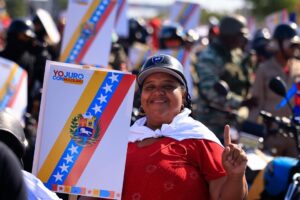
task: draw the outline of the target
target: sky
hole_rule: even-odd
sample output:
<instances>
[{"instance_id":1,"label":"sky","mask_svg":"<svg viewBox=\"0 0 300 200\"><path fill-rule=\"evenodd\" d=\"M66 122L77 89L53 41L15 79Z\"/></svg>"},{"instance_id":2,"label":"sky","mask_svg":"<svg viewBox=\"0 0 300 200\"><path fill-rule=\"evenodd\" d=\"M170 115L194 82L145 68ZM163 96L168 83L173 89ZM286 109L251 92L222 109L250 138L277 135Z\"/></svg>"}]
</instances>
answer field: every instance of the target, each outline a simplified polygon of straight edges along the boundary
<instances>
[{"instance_id":1,"label":"sky","mask_svg":"<svg viewBox=\"0 0 300 200\"><path fill-rule=\"evenodd\" d=\"M245 0L189 0L189 2L196 2L200 3L200 5L204 6L202 7L211 11L216 11L223 12L221 11L232 12L238 8L242 8L244 5ZM166 5L167 4L171 4L176 0L128 0L129 3L141 3L141 4L145 2L145 3L149 4L150 2L157 5L162 4ZM180 1L184 1L186 0L182 0Z\"/></svg>"}]
</instances>

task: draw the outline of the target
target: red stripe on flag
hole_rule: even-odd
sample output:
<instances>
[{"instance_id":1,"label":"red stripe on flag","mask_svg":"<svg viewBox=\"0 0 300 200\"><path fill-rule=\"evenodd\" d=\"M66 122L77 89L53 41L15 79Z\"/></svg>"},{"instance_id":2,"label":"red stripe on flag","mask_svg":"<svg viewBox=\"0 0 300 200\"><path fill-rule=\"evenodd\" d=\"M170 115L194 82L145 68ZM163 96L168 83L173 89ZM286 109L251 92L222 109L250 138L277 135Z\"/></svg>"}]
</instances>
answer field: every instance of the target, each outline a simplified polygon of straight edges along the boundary
<instances>
[{"instance_id":1,"label":"red stripe on flag","mask_svg":"<svg viewBox=\"0 0 300 200\"><path fill-rule=\"evenodd\" d=\"M193 14L196 10L196 8L199 6L196 5L192 5L192 9L185 18L185 22L184 20L182 26L185 27L188 21Z\"/></svg>"},{"instance_id":2,"label":"red stripe on flag","mask_svg":"<svg viewBox=\"0 0 300 200\"><path fill-rule=\"evenodd\" d=\"M102 115L98 121L100 123L101 131L100 129L99 139L93 146L84 148L76 161L76 162L65 180L64 184L67 185L75 185L82 174L88 163L94 152L98 146L101 140L110 124L110 123L127 93L131 85L134 80L131 76L132 75L124 75L115 92L104 111Z\"/></svg>"},{"instance_id":3,"label":"red stripe on flag","mask_svg":"<svg viewBox=\"0 0 300 200\"><path fill-rule=\"evenodd\" d=\"M185 66L187 58L189 54L189 51L185 49L183 49L183 55L182 64L184 68L187 66Z\"/></svg>"},{"instance_id":4,"label":"red stripe on flag","mask_svg":"<svg viewBox=\"0 0 300 200\"><path fill-rule=\"evenodd\" d=\"M125 0L122 0L118 10L117 9L116 19L115 17L116 21L115 19L115 24L116 26L119 20L120 14L121 14L125 4Z\"/></svg>"},{"instance_id":5,"label":"red stripe on flag","mask_svg":"<svg viewBox=\"0 0 300 200\"><path fill-rule=\"evenodd\" d=\"M82 59L91 45L99 31L102 27L102 26L111 12L111 11L114 7L116 3L115 1L112 1L108 6L105 11L103 15L99 21L96 26L95 34L90 37L87 41L78 55L75 61L77 63L81 63Z\"/></svg>"},{"instance_id":6,"label":"red stripe on flag","mask_svg":"<svg viewBox=\"0 0 300 200\"><path fill-rule=\"evenodd\" d=\"M14 94L8 103L9 104L6 106L11 107L14 105L16 98L17 97L21 87L24 80L27 75L26 71L22 70L24 71L22 73L19 81L15 92Z\"/></svg>"}]
</instances>

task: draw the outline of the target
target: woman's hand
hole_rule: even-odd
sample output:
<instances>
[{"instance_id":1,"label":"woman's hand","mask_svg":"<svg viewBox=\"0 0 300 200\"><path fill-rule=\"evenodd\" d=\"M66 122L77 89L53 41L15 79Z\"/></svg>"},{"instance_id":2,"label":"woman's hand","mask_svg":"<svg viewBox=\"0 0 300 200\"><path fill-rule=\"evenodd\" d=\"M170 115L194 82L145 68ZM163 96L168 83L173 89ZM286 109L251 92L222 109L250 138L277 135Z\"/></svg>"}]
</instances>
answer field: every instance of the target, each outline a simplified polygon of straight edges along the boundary
<instances>
[{"instance_id":1,"label":"woman's hand","mask_svg":"<svg viewBox=\"0 0 300 200\"><path fill-rule=\"evenodd\" d=\"M242 148L236 144L231 143L230 130L230 126L226 125L224 129L224 142L225 148L222 155L222 162L223 166L227 173L229 177L239 177L244 176L247 165L247 159L248 161L246 154Z\"/></svg>"}]
</instances>

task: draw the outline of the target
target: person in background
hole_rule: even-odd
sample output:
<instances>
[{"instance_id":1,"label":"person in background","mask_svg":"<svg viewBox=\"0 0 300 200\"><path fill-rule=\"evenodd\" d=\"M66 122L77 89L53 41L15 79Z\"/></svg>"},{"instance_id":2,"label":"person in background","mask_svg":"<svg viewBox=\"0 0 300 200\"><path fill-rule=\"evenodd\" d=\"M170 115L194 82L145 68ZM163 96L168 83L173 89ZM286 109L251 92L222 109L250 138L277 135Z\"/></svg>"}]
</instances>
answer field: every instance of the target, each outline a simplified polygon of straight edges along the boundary
<instances>
[{"instance_id":1,"label":"person in background","mask_svg":"<svg viewBox=\"0 0 300 200\"><path fill-rule=\"evenodd\" d=\"M151 40L150 42L151 48L154 52L155 51L159 49L159 34L162 24L161 20L157 17L154 18L150 20L149 20L148 24L152 29L151 35L150 36Z\"/></svg>"},{"instance_id":2,"label":"person in background","mask_svg":"<svg viewBox=\"0 0 300 200\"><path fill-rule=\"evenodd\" d=\"M272 54L272 52L268 50L268 45L271 40L271 35L268 29L266 28L261 28L256 31L251 41L249 42L248 47L245 52L241 63L242 69L243 69L245 74L247 74L248 80L248 84L246 87L246 96L249 97L249 91L254 81L255 77L255 73L257 69L260 64L261 63L270 58ZM251 105L248 105L248 109L252 106L255 104Z\"/></svg>"},{"instance_id":3,"label":"person in background","mask_svg":"<svg viewBox=\"0 0 300 200\"><path fill-rule=\"evenodd\" d=\"M2 142L0 140L0 164L1 162L0 169L0 180L1 178L0 185L0 199L21 200L25 200L27 199L25 182L24 182L22 173L21 172L21 167L16 156L9 147Z\"/></svg>"},{"instance_id":4,"label":"person in background","mask_svg":"<svg viewBox=\"0 0 300 200\"><path fill-rule=\"evenodd\" d=\"M251 42L251 49L254 50L254 55L255 53L256 60L254 68L255 72L259 64L270 58L272 56L272 52L269 50L268 49L268 45L271 40L271 34L267 28L261 28L256 31L253 38Z\"/></svg>"},{"instance_id":5,"label":"person in background","mask_svg":"<svg viewBox=\"0 0 300 200\"><path fill-rule=\"evenodd\" d=\"M5 109L0 111L0 141L6 145L14 152L14 156L18 158L19 161L18 165L23 164L23 157L26 151L27 143L22 125L13 115L10 111ZM45 187L43 183L36 177L32 174L20 168L20 174L22 174L25 184L26 191L28 200L44 199L59 200L56 194ZM5 199L13 199L11 198L2 198ZM1 183L3 183L2 180L1 178ZM14 172L17 174L19 172ZM23 198L23 200L27 198ZM14 195L16 194L11 194Z\"/></svg>"},{"instance_id":6,"label":"person in background","mask_svg":"<svg viewBox=\"0 0 300 200\"><path fill-rule=\"evenodd\" d=\"M267 132L264 136L264 151L269 153L273 156L288 156L297 158L298 156L297 144L294 138L283 134L279 134L279 128L277 123L264 123L259 114L261 110L267 111L274 116L283 117L288 117L292 116L292 111L288 106L284 106L278 109L277 106L279 105L283 98L272 91L269 87L269 83L272 78L279 76L287 85L287 90L296 82L300 81L300 61L296 59L300 49L300 38L297 33L297 25L292 23L293 24L279 24L275 29L271 40L267 48L273 52L271 57L260 64L255 74L255 79L250 92L251 98L256 101L255 106L250 107L248 120L257 123L261 123L265 124Z\"/></svg>"},{"instance_id":7,"label":"person in background","mask_svg":"<svg viewBox=\"0 0 300 200\"><path fill-rule=\"evenodd\" d=\"M0 52L0 57L8 59L16 63L21 67L27 71L28 75L28 103L27 110L29 113L31 112L33 100L38 93L39 93L42 86L44 73L45 64L47 59L51 59L47 50L36 38L36 35L33 30L31 26L31 22L20 19L14 19L11 23L7 30L6 35L7 35L6 40L5 48Z\"/></svg>"},{"instance_id":8,"label":"person in background","mask_svg":"<svg viewBox=\"0 0 300 200\"><path fill-rule=\"evenodd\" d=\"M182 199L196 200L197 199L227 199L233 200L246 199L247 195L247 185L245 175L245 171L247 163L247 158L245 153L241 148L230 141L229 126L225 126L224 134L225 148L220 142L214 134L206 126L190 117L191 111L191 102L182 65L177 59L171 56L163 54L159 54L148 58L142 67L137 77L137 81L141 95L141 110L145 116L136 121L130 128L128 149L127 154L122 195L122 200L137 199L151 200ZM94 199L89 197L82 197L81 199Z\"/></svg>"},{"instance_id":9,"label":"person in background","mask_svg":"<svg viewBox=\"0 0 300 200\"><path fill-rule=\"evenodd\" d=\"M272 78L276 76L280 76L287 84L288 88L300 78L300 61L295 59L296 54L295 53L299 52L300 42L300 38L297 33L297 25L293 23L291 24L279 24L275 29L273 33L272 39L267 48L274 54L268 59L260 64L257 69L255 79L251 89L251 97L257 102L256 105L251 108L249 114L249 120L256 122L258 122L259 118L259 113L262 109L274 115L282 117L283 116L288 117L292 115L291 110L286 106L280 109L276 109L276 107L281 101L283 99L268 88L269 82Z\"/></svg>"},{"instance_id":10,"label":"person in background","mask_svg":"<svg viewBox=\"0 0 300 200\"><path fill-rule=\"evenodd\" d=\"M185 40L185 33L182 26L180 24L172 22L173 23L169 22L163 24L159 33L159 49L167 49L176 50L183 47L185 43L184 38Z\"/></svg>"},{"instance_id":11,"label":"person in background","mask_svg":"<svg viewBox=\"0 0 300 200\"><path fill-rule=\"evenodd\" d=\"M213 16L209 18L208 33L207 35L209 43L211 43L216 39L214 38L218 38L219 34L219 20L214 16Z\"/></svg>"},{"instance_id":12,"label":"person in background","mask_svg":"<svg viewBox=\"0 0 300 200\"><path fill-rule=\"evenodd\" d=\"M36 35L36 39L44 45L50 55L52 60L58 60L59 56L61 37L59 30L52 17L48 11L40 8L36 10L32 20L33 29Z\"/></svg>"},{"instance_id":13,"label":"person in background","mask_svg":"<svg viewBox=\"0 0 300 200\"><path fill-rule=\"evenodd\" d=\"M240 15L235 15L233 16L226 16L221 19L219 25L219 33L198 56L195 64L198 77L198 88L199 98L197 101L197 113L196 117L216 133L219 138L222 139L222 135L223 125L227 123L227 116L222 113L211 108L212 103L223 108L228 107L231 109L236 109L243 105L247 101L242 101L245 99L249 84L248 75L242 67L241 63L243 51L246 45L248 36L248 30L246 26L246 19ZM214 89L214 86L221 80L225 81L228 85L231 92L227 99L224 101Z\"/></svg>"}]
</instances>

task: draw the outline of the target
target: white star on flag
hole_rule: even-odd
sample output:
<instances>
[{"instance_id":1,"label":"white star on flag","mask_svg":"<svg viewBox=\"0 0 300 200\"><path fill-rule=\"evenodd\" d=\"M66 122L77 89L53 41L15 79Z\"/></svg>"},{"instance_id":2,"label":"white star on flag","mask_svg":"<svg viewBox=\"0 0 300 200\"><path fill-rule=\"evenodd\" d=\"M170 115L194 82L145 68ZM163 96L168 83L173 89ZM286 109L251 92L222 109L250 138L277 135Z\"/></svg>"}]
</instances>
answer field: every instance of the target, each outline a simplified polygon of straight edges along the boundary
<instances>
[{"instance_id":1,"label":"white star on flag","mask_svg":"<svg viewBox=\"0 0 300 200\"><path fill-rule=\"evenodd\" d=\"M102 88L106 91L104 92L107 93L110 91L111 93L112 91L111 89L112 85L108 85L107 82L104 88Z\"/></svg>"},{"instance_id":2,"label":"white star on flag","mask_svg":"<svg viewBox=\"0 0 300 200\"><path fill-rule=\"evenodd\" d=\"M61 169L62 174L64 171L68 172L68 167L70 166L66 165L65 164L64 162L63 165L59 166Z\"/></svg>"},{"instance_id":3,"label":"white star on flag","mask_svg":"<svg viewBox=\"0 0 300 200\"><path fill-rule=\"evenodd\" d=\"M62 181L62 177L63 175L58 172L57 173L56 175L53 175L55 178L56 183L58 180Z\"/></svg>"},{"instance_id":4,"label":"white star on flag","mask_svg":"<svg viewBox=\"0 0 300 200\"><path fill-rule=\"evenodd\" d=\"M76 146L72 144L72 146L67 150L69 150L71 151L71 155L75 154L74 153L78 154L78 150L77 152L78 146Z\"/></svg>"},{"instance_id":5,"label":"white star on flag","mask_svg":"<svg viewBox=\"0 0 300 200\"><path fill-rule=\"evenodd\" d=\"M112 73L112 75L108 78L111 79L112 83L116 82L114 81L118 82L118 75L116 75Z\"/></svg>"},{"instance_id":6,"label":"white star on flag","mask_svg":"<svg viewBox=\"0 0 300 200\"><path fill-rule=\"evenodd\" d=\"M104 102L107 102L106 97L108 96L105 96L101 94L99 95L101 96L96 99L100 101L100 104Z\"/></svg>"},{"instance_id":7,"label":"white star on flag","mask_svg":"<svg viewBox=\"0 0 300 200\"><path fill-rule=\"evenodd\" d=\"M98 112L101 112L101 106L98 106L96 103L95 106L92 108L94 111L96 115Z\"/></svg>"},{"instance_id":8,"label":"white star on flag","mask_svg":"<svg viewBox=\"0 0 300 200\"><path fill-rule=\"evenodd\" d=\"M74 157L72 155L71 157L68 153L67 155L68 156L62 159L65 159L67 161L67 165L69 162L73 162L72 158Z\"/></svg>"}]
</instances>

